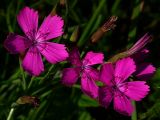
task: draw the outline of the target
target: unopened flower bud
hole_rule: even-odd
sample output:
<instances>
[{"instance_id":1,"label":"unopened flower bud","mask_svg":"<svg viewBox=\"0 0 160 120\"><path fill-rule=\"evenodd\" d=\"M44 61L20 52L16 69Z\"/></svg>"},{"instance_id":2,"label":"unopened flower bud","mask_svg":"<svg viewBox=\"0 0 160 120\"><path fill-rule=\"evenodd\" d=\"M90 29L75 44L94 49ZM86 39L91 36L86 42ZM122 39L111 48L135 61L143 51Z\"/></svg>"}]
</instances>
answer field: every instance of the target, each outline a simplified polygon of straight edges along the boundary
<instances>
[{"instance_id":1,"label":"unopened flower bud","mask_svg":"<svg viewBox=\"0 0 160 120\"><path fill-rule=\"evenodd\" d=\"M56 15L57 13L56 8L57 10L57 3L52 10L50 14L52 16Z\"/></svg>"},{"instance_id":2,"label":"unopened flower bud","mask_svg":"<svg viewBox=\"0 0 160 120\"><path fill-rule=\"evenodd\" d=\"M72 34L70 38L70 41L75 42L76 42L78 37L79 31L79 26L76 26L75 29Z\"/></svg>"},{"instance_id":3,"label":"unopened flower bud","mask_svg":"<svg viewBox=\"0 0 160 120\"><path fill-rule=\"evenodd\" d=\"M39 102L40 102L39 98L32 96L23 96L19 98L18 99L16 102L18 104L31 104L35 107L38 107L39 106Z\"/></svg>"},{"instance_id":4,"label":"unopened flower bud","mask_svg":"<svg viewBox=\"0 0 160 120\"><path fill-rule=\"evenodd\" d=\"M60 0L60 4L61 6L65 6L66 4L66 0Z\"/></svg>"},{"instance_id":5,"label":"unopened flower bud","mask_svg":"<svg viewBox=\"0 0 160 120\"><path fill-rule=\"evenodd\" d=\"M115 28L116 27L115 22L117 21L118 17L114 16L112 16L108 19L110 20L106 20L108 21L104 23L91 37L91 42L94 43L98 41L106 32Z\"/></svg>"}]
</instances>

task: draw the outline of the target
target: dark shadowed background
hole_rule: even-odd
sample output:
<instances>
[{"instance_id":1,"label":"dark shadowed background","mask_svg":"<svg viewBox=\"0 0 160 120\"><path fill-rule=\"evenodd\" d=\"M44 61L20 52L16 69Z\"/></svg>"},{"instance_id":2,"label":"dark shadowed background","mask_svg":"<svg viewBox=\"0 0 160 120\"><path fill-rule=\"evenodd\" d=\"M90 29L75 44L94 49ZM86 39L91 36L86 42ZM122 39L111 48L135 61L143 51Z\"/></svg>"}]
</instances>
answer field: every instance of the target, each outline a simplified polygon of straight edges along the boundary
<instances>
[{"instance_id":1,"label":"dark shadowed background","mask_svg":"<svg viewBox=\"0 0 160 120\"><path fill-rule=\"evenodd\" d=\"M146 46L150 51L150 56L146 61L152 62L157 69L156 73L152 79L147 81L151 90L148 96L140 102L136 102L138 120L156 120L160 119L160 67L160 18L160 0L68 0L67 2L56 0L1 0L0 5L0 56L0 120L5 120L9 113L12 104L20 97L25 95L38 97L40 100L40 105L36 108L29 104L19 105L15 110L13 116L13 120L129 120L132 118L121 115L113 110L113 105L111 104L109 108L105 109L99 105L96 101L82 94L82 93L78 85L73 87L66 87L60 84L60 74L63 67L70 66L64 62L54 65L48 64L45 60L45 71L38 78L33 78L25 73L26 85L30 84L31 79L33 79L32 85L27 90L23 88L22 72L19 66L19 59L18 55L12 55L7 52L3 45L3 43L9 33L14 32L23 35L22 31L19 26L16 20L16 16L20 9L21 9L25 6L31 7L39 11L39 25L43 20L52 10L56 10L57 14L63 17L65 21L64 32L64 36L53 41L60 41L60 43L65 43L68 47L72 47L74 45L70 39L71 35L76 27L79 26L79 32L77 41L81 39L82 43L80 46L81 52L90 50L101 51L105 54L105 59L106 61L115 54L125 50L132 45L147 32L153 35L153 41ZM97 44L92 44L89 42L92 34L112 15L118 16L118 19L116 23L117 27L113 30L106 33Z\"/></svg>"}]
</instances>

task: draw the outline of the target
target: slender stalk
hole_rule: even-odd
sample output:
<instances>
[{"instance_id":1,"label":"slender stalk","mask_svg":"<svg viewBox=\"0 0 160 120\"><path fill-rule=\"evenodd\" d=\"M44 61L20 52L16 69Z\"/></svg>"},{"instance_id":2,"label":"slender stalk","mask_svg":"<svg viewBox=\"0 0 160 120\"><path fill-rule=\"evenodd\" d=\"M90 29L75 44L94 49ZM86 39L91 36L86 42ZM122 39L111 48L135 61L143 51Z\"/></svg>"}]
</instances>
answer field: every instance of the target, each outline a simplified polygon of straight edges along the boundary
<instances>
[{"instance_id":1,"label":"slender stalk","mask_svg":"<svg viewBox=\"0 0 160 120\"><path fill-rule=\"evenodd\" d=\"M7 9L6 20L9 32L13 32L13 30L10 19L10 12L12 5L13 2L11 2L8 7Z\"/></svg>"},{"instance_id":2,"label":"slender stalk","mask_svg":"<svg viewBox=\"0 0 160 120\"><path fill-rule=\"evenodd\" d=\"M16 14L18 14L18 12L20 8L21 2L23 1L19 0L17 2L17 7L15 13ZM13 30L15 30L16 20L16 16L15 19L13 21Z\"/></svg>"},{"instance_id":3,"label":"slender stalk","mask_svg":"<svg viewBox=\"0 0 160 120\"><path fill-rule=\"evenodd\" d=\"M137 115L136 106L136 102L134 101L132 101L132 105L134 106L134 112L132 113L131 120L137 120Z\"/></svg>"},{"instance_id":4,"label":"slender stalk","mask_svg":"<svg viewBox=\"0 0 160 120\"><path fill-rule=\"evenodd\" d=\"M24 90L26 90L26 84L25 75L23 69L21 65L21 61L19 57L19 63L21 72L22 78L22 85Z\"/></svg>"},{"instance_id":5,"label":"slender stalk","mask_svg":"<svg viewBox=\"0 0 160 120\"><path fill-rule=\"evenodd\" d=\"M69 11L68 0L66 0L65 7L66 7L64 20L65 20L64 30L67 34L67 32L68 28L67 30L68 20L68 16L69 12L68 14Z\"/></svg>"},{"instance_id":6,"label":"slender stalk","mask_svg":"<svg viewBox=\"0 0 160 120\"><path fill-rule=\"evenodd\" d=\"M69 8L68 4L68 0L66 0L66 5L65 3L66 7L66 9L65 16L67 20L68 17Z\"/></svg>"},{"instance_id":7,"label":"slender stalk","mask_svg":"<svg viewBox=\"0 0 160 120\"><path fill-rule=\"evenodd\" d=\"M98 15L96 22L95 22L93 27L91 31L92 34L96 29L98 29L99 26L102 19L102 15L100 15L102 14Z\"/></svg>"},{"instance_id":8,"label":"slender stalk","mask_svg":"<svg viewBox=\"0 0 160 120\"><path fill-rule=\"evenodd\" d=\"M76 84L72 86L74 87L72 88L76 88L80 89L82 87L80 85Z\"/></svg>"},{"instance_id":9,"label":"slender stalk","mask_svg":"<svg viewBox=\"0 0 160 120\"><path fill-rule=\"evenodd\" d=\"M52 64L49 69L48 71L43 78L39 83L39 84L43 84L42 83L49 75L52 70L55 66L56 65Z\"/></svg>"},{"instance_id":10,"label":"slender stalk","mask_svg":"<svg viewBox=\"0 0 160 120\"><path fill-rule=\"evenodd\" d=\"M6 67L6 70L4 70L1 76L2 79L4 79L6 75L7 69L9 67L7 67L9 60L9 54L6 54L4 66L5 69Z\"/></svg>"},{"instance_id":11,"label":"slender stalk","mask_svg":"<svg viewBox=\"0 0 160 120\"><path fill-rule=\"evenodd\" d=\"M11 118L13 114L15 109L13 108L12 107L7 118L7 120L11 120Z\"/></svg>"},{"instance_id":12,"label":"slender stalk","mask_svg":"<svg viewBox=\"0 0 160 120\"><path fill-rule=\"evenodd\" d=\"M28 88L29 89L32 85L33 81L35 77L32 77L29 83Z\"/></svg>"},{"instance_id":13,"label":"slender stalk","mask_svg":"<svg viewBox=\"0 0 160 120\"><path fill-rule=\"evenodd\" d=\"M32 8L33 6L33 8L43 3L43 0L40 0L31 5Z\"/></svg>"},{"instance_id":14,"label":"slender stalk","mask_svg":"<svg viewBox=\"0 0 160 120\"><path fill-rule=\"evenodd\" d=\"M83 46L84 44L85 42L86 44L86 36L88 36L89 32L92 27L92 26L97 18L97 17L99 14L101 10L105 4L106 0L101 0L98 6L90 20L88 24L83 33L78 42L78 46Z\"/></svg>"},{"instance_id":15,"label":"slender stalk","mask_svg":"<svg viewBox=\"0 0 160 120\"><path fill-rule=\"evenodd\" d=\"M44 79L47 78L50 73L54 67L55 65L54 64L52 65L51 66L48 71L46 75L45 74Z\"/></svg>"}]
</instances>

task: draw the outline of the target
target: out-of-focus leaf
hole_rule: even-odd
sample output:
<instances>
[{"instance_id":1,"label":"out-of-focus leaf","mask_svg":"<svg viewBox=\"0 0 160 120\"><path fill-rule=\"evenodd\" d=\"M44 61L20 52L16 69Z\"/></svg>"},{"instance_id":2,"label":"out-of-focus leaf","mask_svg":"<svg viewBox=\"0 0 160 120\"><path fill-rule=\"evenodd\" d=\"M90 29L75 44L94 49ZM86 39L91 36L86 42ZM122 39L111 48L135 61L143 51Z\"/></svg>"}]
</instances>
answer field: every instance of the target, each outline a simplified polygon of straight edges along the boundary
<instances>
[{"instance_id":1,"label":"out-of-focus leaf","mask_svg":"<svg viewBox=\"0 0 160 120\"><path fill-rule=\"evenodd\" d=\"M160 110L160 100L158 100L152 107L148 109L146 113L144 113L139 116L139 120L159 120L160 118L160 114L159 116Z\"/></svg>"},{"instance_id":2,"label":"out-of-focus leaf","mask_svg":"<svg viewBox=\"0 0 160 120\"><path fill-rule=\"evenodd\" d=\"M140 4L136 4L138 5L134 7L131 19L134 19L138 17L141 11L140 10L141 4L139 3Z\"/></svg>"},{"instance_id":3,"label":"out-of-focus leaf","mask_svg":"<svg viewBox=\"0 0 160 120\"><path fill-rule=\"evenodd\" d=\"M84 112L80 113L80 116L78 120L93 120L93 119L89 113L87 112Z\"/></svg>"},{"instance_id":4,"label":"out-of-focus leaf","mask_svg":"<svg viewBox=\"0 0 160 120\"><path fill-rule=\"evenodd\" d=\"M114 4L113 5L111 11L113 15L114 13L114 16L117 12L118 7L121 1L122 0L115 0Z\"/></svg>"},{"instance_id":5,"label":"out-of-focus leaf","mask_svg":"<svg viewBox=\"0 0 160 120\"><path fill-rule=\"evenodd\" d=\"M82 95L78 102L78 105L81 107L98 107L99 105L97 101L85 95Z\"/></svg>"}]
</instances>

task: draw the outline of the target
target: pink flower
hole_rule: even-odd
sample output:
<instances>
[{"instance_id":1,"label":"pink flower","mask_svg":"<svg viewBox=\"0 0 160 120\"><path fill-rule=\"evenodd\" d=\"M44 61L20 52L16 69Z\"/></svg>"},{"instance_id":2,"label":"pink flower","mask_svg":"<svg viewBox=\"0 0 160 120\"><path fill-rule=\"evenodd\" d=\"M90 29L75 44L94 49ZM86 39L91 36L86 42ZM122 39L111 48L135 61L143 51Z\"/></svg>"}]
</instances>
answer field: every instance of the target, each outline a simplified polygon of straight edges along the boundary
<instances>
[{"instance_id":1,"label":"pink flower","mask_svg":"<svg viewBox=\"0 0 160 120\"><path fill-rule=\"evenodd\" d=\"M13 54L26 52L26 54L22 62L22 65L24 69L25 70L32 75L38 76L43 70L44 72L44 67L42 59L41 54L47 59L47 61L53 64L64 60L68 57L68 54L66 50L65 45L51 42L47 42L51 39L61 36L63 33L62 29L64 22L61 17L60 17L56 15L55 16L49 15L45 18L38 30L38 12L28 7L24 7L20 12L17 17L18 22L20 26L25 34L25 36L23 36L17 35L13 33L9 34L7 38L4 43L5 46L8 51Z\"/></svg>"},{"instance_id":2,"label":"pink flower","mask_svg":"<svg viewBox=\"0 0 160 120\"><path fill-rule=\"evenodd\" d=\"M75 84L79 77L80 75L81 77L81 88L84 93L93 98L96 98L98 95L98 87L95 82L95 80L99 80L99 74L98 70L95 69L91 67L93 65L103 63L103 59L104 57L102 53L95 53L91 51L87 53L83 60L81 62L80 57L77 47L76 49L75 47L71 52L69 57L69 61L75 66L72 68L66 68L63 70L62 77L62 83L68 86L73 86L71 85Z\"/></svg>"},{"instance_id":3,"label":"pink flower","mask_svg":"<svg viewBox=\"0 0 160 120\"><path fill-rule=\"evenodd\" d=\"M136 71L136 66L132 58L124 58L120 60L118 60L115 65L115 66L111 63L106 63L101 67L100 80L106 85L100 88L99 89L99 100L100 104L107 108L113 99L114 109L118 112L124 115L130 116L132 113L134 109L131 103L131 100L139 101L147 95L149 91L149 87L148 84L147 86L145 81L129 81L129 77L132 76L130 75Z\"/></svg>"}]
</instances>

